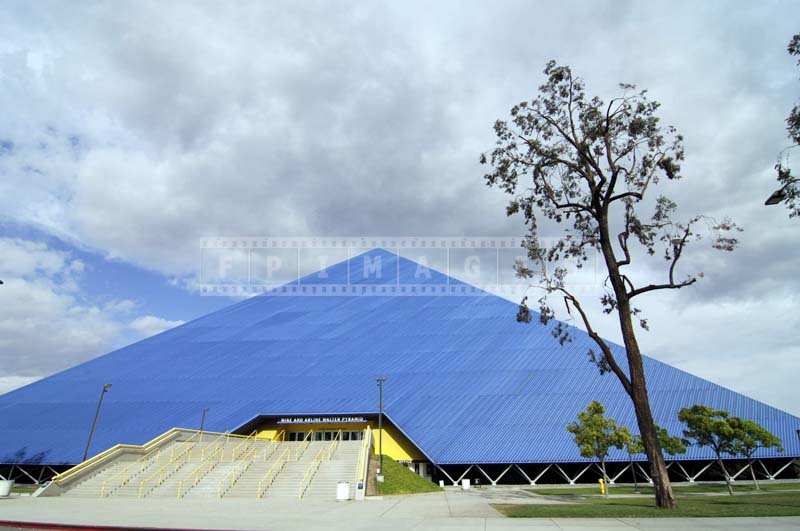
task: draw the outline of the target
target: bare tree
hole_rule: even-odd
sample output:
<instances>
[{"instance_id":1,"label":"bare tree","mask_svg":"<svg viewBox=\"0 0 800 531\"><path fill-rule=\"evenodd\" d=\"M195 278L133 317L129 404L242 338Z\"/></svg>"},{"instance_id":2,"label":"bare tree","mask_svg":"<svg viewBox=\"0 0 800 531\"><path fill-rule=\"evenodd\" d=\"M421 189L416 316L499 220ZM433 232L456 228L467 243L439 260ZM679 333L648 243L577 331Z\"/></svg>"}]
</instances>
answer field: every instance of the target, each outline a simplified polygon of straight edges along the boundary
<instances>
[{"instance_id":1,"label":"bare tree","mask_svg":"<svg viewBox=\"0 0 800 531\"><path fill-rule=\"evenodd\" d=\"M535 98L512 107L510 120L495 122L496 147L481 157L481 162L492 167L485 177L488 185L498 187L513 196L506 214L523 213L528 232L524 243L533 265L517 264L517 274L540 288L539 319L546 326L555 315L548 296L558 295L571 314L575 311L600 352L590 349L589 356L602 373L613 371L632 400L655 487L657 506L670 509L676 506L650 407L642 358L634 327L634 320L647 329L647 322L632 302L638 297L663 290L674 290L693 285L703 273L680 276L677 267L687 245L702 238L705 228L717 232L712 246L721 250L732 251L738 242L729 232L739 229L730 221L716 222L700 215L683 222L675 220L677 204L661 194L649 203L644 202L662 177L677 181L684 156L682 138L673 127L662 127L656 114L659 104L632 85L620 85L622 95L605 103L600 98L587 96L583 80L574 76L570 67L549 62L544 71L547 78ZM569 288L566 281L568 262L580 267L595 252L601 253L607 275L606 288L601 300L606 314L617 312L627 359L618 361L607 342L598 335L578 297ZM637 246L649 256L661 252L666 262L665 279L636 286L626 271L636 258ZM563 234L550 245L543 244L541 225L546 222L558 224ZM562 344L570 339L568 328L559 322L550 330ZM532 320L526 297L521 303L518 320ZM647 207L651 213L648 218L641 212Z\"/></svg>"}]
</instances>

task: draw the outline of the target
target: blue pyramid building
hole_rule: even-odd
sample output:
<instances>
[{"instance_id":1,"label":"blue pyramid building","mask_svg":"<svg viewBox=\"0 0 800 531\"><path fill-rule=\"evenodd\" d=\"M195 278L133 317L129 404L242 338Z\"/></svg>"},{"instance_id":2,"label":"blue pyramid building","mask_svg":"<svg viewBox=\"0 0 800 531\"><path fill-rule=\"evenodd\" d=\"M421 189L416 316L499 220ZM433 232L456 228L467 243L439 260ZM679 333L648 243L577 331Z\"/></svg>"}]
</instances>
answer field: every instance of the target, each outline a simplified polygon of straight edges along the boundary
<instances>
[{"instance_id":1,"label":"blue pyramid building","mask_svg":"<svg viewBox=\"0 0 800 531\"><path fill-rule=\"evenodd\" d=\"M586 357L592 343L586 334L575 328L572 341L561 346L537 320L527 325L515 320L518 305L436 272L420 277L419 264L383 250L373 250L286 286L279 292L254 297L0 396L0 463L53 465L80 463L102 384L114 385L105 400L89 455L96 454L118 443L141 444L173 427L196 428L203 408L210 408L205 427L216 431L249 430L259 419L321 417L374 418L379 409L375 376L385 374L385 417L432 467L442 471L471 466L585 463L565 427L592 400L602 401L611 417L637 431L631 402L613 374L601 375ZM797 417L648 357L645 366L655 420L674 434L682 434L675 413L684 406L706 404L759 422L783 440L783 451L763 450L757 458L788 459L800 456ZM712 459L707 449L692 448L674 459L686 462ZM323 286L349 281L352 288L341 294L322 293ZM418 292L403 292L403 280L412 278ZM610 459L627 463L628 455L617 451ZM376 259L389 274L373 275ZM625 359L623 347L614 346L621 361ZM431 294L417 288L429 285Z\"/></svg>"}]
</instances>

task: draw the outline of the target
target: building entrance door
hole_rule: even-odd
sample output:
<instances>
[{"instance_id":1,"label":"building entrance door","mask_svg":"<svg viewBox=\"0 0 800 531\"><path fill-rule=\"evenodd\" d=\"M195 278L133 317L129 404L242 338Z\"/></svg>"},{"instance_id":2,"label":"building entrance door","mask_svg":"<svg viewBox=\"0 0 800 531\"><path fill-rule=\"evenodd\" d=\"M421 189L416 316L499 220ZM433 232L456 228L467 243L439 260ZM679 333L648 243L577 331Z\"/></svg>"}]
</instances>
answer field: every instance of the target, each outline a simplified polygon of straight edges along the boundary
<instances>
[{"instance_id":1,"label":"building entrance door","mask_svg":"<svg viewBox=\"0 0 800 531\"><path fill-rule=\"evenodd\" d=\"M318 431L314 431L313 436L313 441L332 441L333 439L340 430L320 430ZM363 431L348 431L342 430L341 440L346 441L354 441L363 439Z\"/></svg>"}]
</instances>

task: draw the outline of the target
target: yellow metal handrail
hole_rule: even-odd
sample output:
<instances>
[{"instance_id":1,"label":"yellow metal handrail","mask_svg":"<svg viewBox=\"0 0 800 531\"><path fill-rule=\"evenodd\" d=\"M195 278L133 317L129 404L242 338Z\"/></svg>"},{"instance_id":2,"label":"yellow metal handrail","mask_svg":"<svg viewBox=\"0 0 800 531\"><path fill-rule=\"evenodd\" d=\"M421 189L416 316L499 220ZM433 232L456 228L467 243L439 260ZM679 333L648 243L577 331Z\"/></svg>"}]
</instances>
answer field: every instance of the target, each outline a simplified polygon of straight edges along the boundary
<instances>
[{"instance_id":1,"label":"yellow metal handrail","mask_svg":"<svg viewBox=\"0 0 800 531\"><path fill-rule=\"evenodd\" d=\"M262 498L267 489L271 486L277 476L283 469L287 463L291 458L291 449L287 448L270 467L260 481L257 490L257 498Z\"/></svg>"},{"instance_id":2,"label":"yellow metal handrail","mask_svg":"<svg viewBox=\"0 0 800 531\"><path fill-rule=\"evenodd\" d=\"M174 450L168 462L153 474L141 481L139 486L138 497L141 498L146 494L145 487L152 482L151 489L160 485L173 474L178 470L189 460L192 451L197 442L192 439L202 432L198 432L186 442L191 444L176 456Z\"/></svg>"},{"instance_id":3,"label":"yellow metal handrail","mask_svg":"<svg viewBox=\"0 0 800 531\"><path fill-rule=\"evenodd\" d=\"M209 455L207 459L203 459L198 467L191 473L189 477L185 478L178 483L176 490L176 495L177 499L181 499L194 487L210 472L218 465L221 459L222 451L222 446L217 446L215 451Z\"/></svg>"},{"instance_id":4,"label":"yellow metal handrail","mask_svg":"<svg viewBox=\"0 0 800 531\"><path fill-rule=\"evenodd\" d=\"M306 470L298 490L298 497L302 498L305 494L313 479L317 473L323 459L330 460L338 444L342 432L340 429L333 437L330 445L322 448L320 450L315 456L312 462Z\"/></svg>"},{"instance_id":5,"label":"yellow metal handrail","mask_svg":"<svg viewBox=\"0 0 800 531\"><path fill-rule=\"evenodd\" d=\"M269 445L264 447L263 458L265 462L276 452L279 447L278 443L273 441L269 441Z\"/></svg>"},{"instance_id":6,"label":"yellow metal handrail","mask_svg":"<svg viewBox=\"0 0 800 531\"><path fill-rule=\"evenodd\" d=\"M180 441L183 443L183 447L176 444L172 449L170 456L170 461L176 458L176 454L182 455L182 450L188 446L188 451L191 451L194 447L202 438L203 432L197 431L189 438L185 441Z\"/></svg>"},{"instance_id":7,"label":"yellow metal handrail","mask_svg":"<svg viewBox=\"0 0 800 531\"><path fill-rule=\"evenodd\" d=\"M301 442L295 449L295 461L298 461L309 445L312 439L314 431L310 430Z\"/></svg>"},{"instance_id":8,"label":"yellow metal handrail","mask_svg":"<svg viewBox=\"0 0 800 531\"><path fill-rule=\"evenodd\" d=\"M366 472L369 460L369 450L372 434L371 427L367 426L363 432L363 440L359 454L358 464L356 470L356 476L354 480L357 485L358 482L366 479Z\"/></svg>"},{"instance_id":9,"label":"yellow metal handrail","mask_svg":"<svg viewBox=\"0 0 800 531\"><path fill-rule=\"evenodd\" d=\"M110 478L102 482L100 496L105 497L109 496L116 490L126 485L135 477L142 473L154 463L158 464L163 454L163 445L170 440L162 435L147 444L151 447L133 463L125 466L122 470L115 474ZM156 446L152 446L152 442L156 442ZM151 455L152 450L156 451Z\"/></svg>"},{"instance_id":10,"label":"yellow metal handrail","mask_svg":"<svg viewBox=\"0 0 800 531\"><path fill-rule=\"evenodd\" d=\"M224 453L224 447L227 442L229 433L222 433L203 448L201 452L201 462L206 460L206 455L213 455L217 453L217 451L221 449Z\"/></svg>"},{"instance_id":11,"label":"yellow metal handrail","mask_svg":"<svg viewBox=\"0 0 800 531\"><path fill-rule=\"evenodd\" d=\"M182 432L190 432L195 431L179 428L173 428L142 445L122 444L118 444L73 467L66 471L53 477L53 481L58 484L62 484L69 480L74 476L87 469L99 466L109 460L115 458L117 454L125 451L140 452L147 453L155 447L159 446L164 443L175 437Z\"/></svg>"},{"instance_id":12,"label":"yellow metal handrail","mask_svg":"<svg viewBox=\"0 0 800 531\"><path fill-rule=\"evenodd\" d=\"M231 456L231 461L237 460L239 456L248 451L248 450L255 440L257 432L253 430L253 432L244 438L243 438L241 442L232 449Z\"/></svg>"},{"instance_id":13,"label":"yellow metal handrail","mask_svg":"<svg viewBox=\"0 0 800 531\"><path fill-rule=\"evenodd\" d=\"M257 448L255 446L251 446L247 453L241 458L246 462L235 465L229 473L218 483L217 492L218 497L221 498L231 489L240 478L250 467L254 461L255 453Z\"/></svg>"}]
</instances>

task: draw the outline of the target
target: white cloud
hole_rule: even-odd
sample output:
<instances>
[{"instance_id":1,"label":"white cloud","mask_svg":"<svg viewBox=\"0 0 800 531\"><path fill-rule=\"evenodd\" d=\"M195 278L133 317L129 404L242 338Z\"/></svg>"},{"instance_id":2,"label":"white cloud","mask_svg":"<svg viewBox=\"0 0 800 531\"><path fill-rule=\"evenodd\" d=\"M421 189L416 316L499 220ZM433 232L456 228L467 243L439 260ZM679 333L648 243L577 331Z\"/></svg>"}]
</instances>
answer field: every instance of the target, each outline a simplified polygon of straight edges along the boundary
<instances>
[{"instance_id":1,"label":"white cloud","mask_svg":"<svg viewBox=\"0 0 800 531\"><path fill-rule=\"evenodd\" d=\"M12 376L8 377L0 377L0 395L34 382L41 378L37 377L27 377Z\"/></svg>"},{"instance_id":2,"label":"white cloud","mask_svg":"<svg viewBox=\"0 0 800 531\"><path fill-rule=\"evenodd\" d=\"M504 219L505 196L484 187L476 154L492 146L491 124L516 102L534 95L544 61L554 57L574 66L592 92L607 94L621 81L638 83L663 103L662 116L687 136L686 181L668 188L687 213L732 214L745 226L742 250L722 260L700 252L694 260L707 277L671 307L657 297L645 306L654 330L643 339L647 351L785 407L797 401L797 387L780 379L795 370L791 345L775 346L770 342L789 333L782 316L798 314L800 290L795 273L800 232L782 208L765 209L761 203L774 188L773 158L786 142L783 119L796 98L797 70L784 49L797 24L799 6L789 3L720 10L718 5L668 2L626 5L578 2L547 6L505 1L491 7L458 3L375 5L283 2L232 4L118 2L75 5L20 3L0 20L1 141L14 143L10 154L0 155L0 210L12 218L41 225L109 255L171 276L174 284L191 288L199 261L198 238L219 235L441 234L446 235L519 234L521 221ZM33 337L36 355L48 357L68 340L76 342L73 352L98 352L122 329L131 330L131 316L110 319L106 313L132 314L137 308L113 310L79 300L79 261L29 245L7 250L18 281L3 292L22 291L23 308L8 310L24 332L26 322L63 323L53 337ZM600 328L612 338L619 336L613 322ZM592 316L603 318L596 304Z\"/></svg>"},{"instance_id":3,"label":"white cloud","mask_svg":"<svg viewBox=\"0 0 800 531\"><path fill-rule=\"evenodd\" d=\"M132 321L129 326L143 337L148 337L157 334L174 327L184 324L184 321L178 320L171 321L151 315L147 315L136 318Z\"/></svg>"},{"instance_id":4,"label":"white cloud","mask_svg":"<svg viewBox=\"0 0 800 531\"><path fill-rule=\"evenodd\" d=\"M178 325L182 321L170 321L151 315L136 317L130 322L130 315L140 306L134 301L126 299L108 301L101 305L88 300L81 286L85 266L82 261L72 258L69 252L53 249L42 243L16 238L0 238L0 278L4 283L0 289L0 392L4 392L31 382L41 377L72 366L102 354L133 338L138 339Z\"/></svg>"},{"instance_id":5,"label":"white cloud","mask_svg":"<svg viewBox=\"0 0 800 531\"><path fill-rule=\"evenodd\" d=\"M64 368L99 354L112 345L122 329L113 314L81 299L79 284L82 267L65 252L51 249L43 244L21 239L0 238L0 276L5 283L0 290L0 364L6 376L23 377L36 376Z\"/></svg>"}]
</instances>

